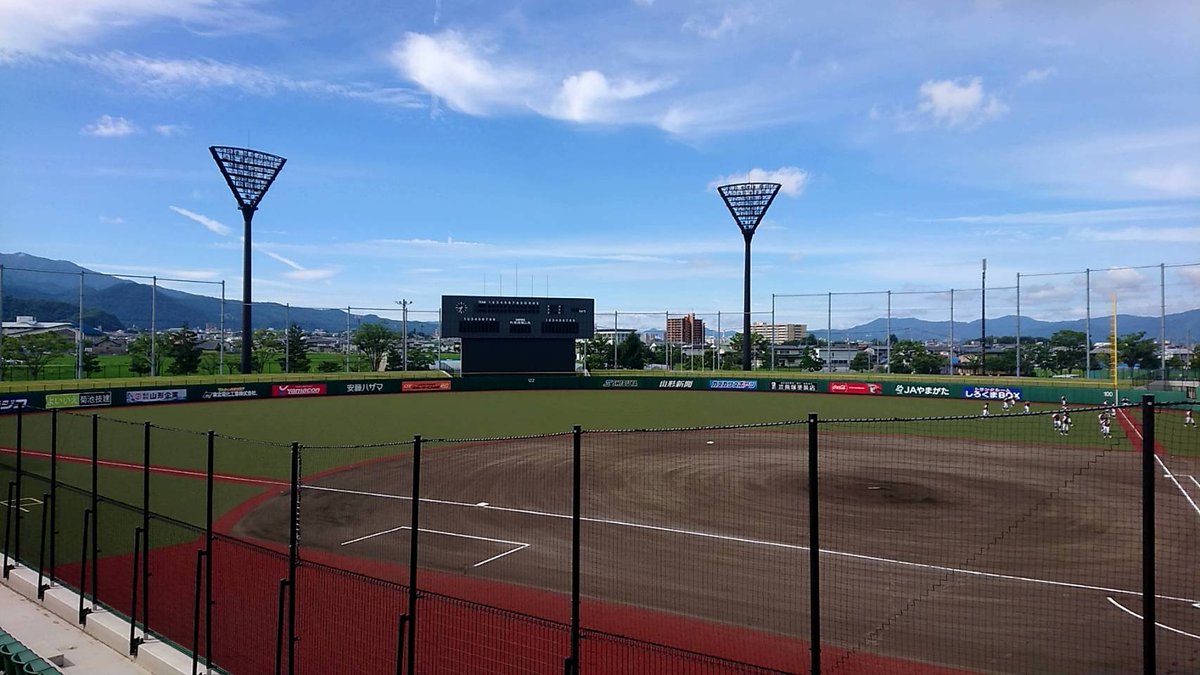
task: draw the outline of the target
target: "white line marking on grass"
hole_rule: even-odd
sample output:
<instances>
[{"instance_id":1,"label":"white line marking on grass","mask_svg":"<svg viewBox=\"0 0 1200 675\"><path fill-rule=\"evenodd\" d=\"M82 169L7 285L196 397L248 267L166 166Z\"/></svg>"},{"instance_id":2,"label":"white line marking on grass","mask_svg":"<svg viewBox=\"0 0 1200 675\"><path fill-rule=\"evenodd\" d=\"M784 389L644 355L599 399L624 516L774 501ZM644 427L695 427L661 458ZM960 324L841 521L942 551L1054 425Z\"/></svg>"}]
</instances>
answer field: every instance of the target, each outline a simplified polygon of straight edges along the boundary
<instances>
[{"instance_id":1,"label":"white line marking on grass","mask_svg":"<svg viewBox=\"0 0 1200 675\"><path fill-rule=\"evenodd\" d=\"M1121 595L1140 596L1142 592L1061 581L1043 579L907 561L855 553L824 549L820 552L824 555L912 568L938 571L977 577L1094 591ZM581 521L603 524L760 546L800 551L811 550L807 546L660 526L607 519L581 517ZM495 511L569 520L570 515L516 508L495 506L479 507L474 503L421 498L421 502L460 507L483 508ZM309 489L401 500L412 500L411 496L366 492L309 485L304 488ZM1197 599L1158 595L1159 599L1191 603L1198 602Z\"/></svg>"},{"instance_id":2,"label":"white line marking on grass","mask_svg":"<svg viewBox=\"0 0 1200 675\"><path fill-rule=\"evenodd\" d=\"M421 528L418 532L454 537L512 545L514 548L474 564L472 567L478 567L529 547L530 543L457 533ZM411 526L405 525L370 534L343 542L339 545L344 546L380 536L404 530L411 530Z\"/></svg>"},{"instance_id":3,"label":"white line marking on grass","mask_svg":"<svg viewBox=\"0 0 1200 675\"><path fill-rule=\"evenodd\" d=\"M1200 636L1177 629L1159 622L1155 622L1155 626L1175 633L1195 639L1200 640ZM1144 617L1123 606L1111 597L1107 597L1108 601L1124 612L1139 619L1144 621Z\"/></svg>"},{"instance_id":4,"label":"white line marking on grass","mask_svg":"<svg viewBox=\"0 0 1200 675\"><path fill-rule=\"evenodd\" d=\"M1164 477L1172 481L1198 515L1200 515L1200 508L1188 493L1183 487L1161 459L1155 453L1154 458L1164 472ZM1119 413L1124 415L1132 430L1137 434L1140 439L1144 437L1138 428L1129 419L1124 410L1120 410Z\"/></svg>"},{"instance_id":5,"label":"white line marking on grass","mask_svg":"<svg viewBox=\"0 0 1200 675\"><path fill-rule=\"evenodd\" d=\"M1197 480L1195 476L1190 475L1186 477L1189 478L1199 489L1200 487L1200 481Z\"/></svg>"}]
</instances>

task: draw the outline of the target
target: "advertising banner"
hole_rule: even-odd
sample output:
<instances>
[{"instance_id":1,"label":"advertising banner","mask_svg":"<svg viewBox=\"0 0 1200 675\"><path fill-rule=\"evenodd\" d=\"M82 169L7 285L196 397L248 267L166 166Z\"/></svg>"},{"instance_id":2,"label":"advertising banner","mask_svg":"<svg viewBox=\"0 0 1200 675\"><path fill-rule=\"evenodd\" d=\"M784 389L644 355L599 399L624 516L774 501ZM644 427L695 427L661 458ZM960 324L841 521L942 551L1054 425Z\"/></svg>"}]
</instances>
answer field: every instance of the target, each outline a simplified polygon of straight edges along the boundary
<instances>
[{"instance_id":1,"label":"advertising banner","mask_svg":"<svg viewBox=\"0 0 1200 675\"><path fill-rule=\"evenodd\" d=\"M658 382L657 387L661 389L694 389L694 381L689 379L688 380L678 379L665 379Z\"/></svg>"},{"instance_id":2,"label":"advertising banner","mask_svg":"<svg viewBox=\"0 0 1200 675\"><path fill-rule=\"evenodd\" d=\"M708 384L709 389L716 390L758 390L758 380L723 380L710 380Z\"/></svg>"},{"instance_id":3,"label":"advertising banner","mask_svg":"<svg viewBox=\"0 0 1200 675\"><path fill-rule=\"evenodd\" d=\"M1010 387L966 386L963 394L964 398L977 399L1004 400L1010 398L1018 400L1022 400L1022 392L1021 388Z\"/></svg>"},{"instance_id":4,"label":"advertising banner","mask_svg":"<svg viewBox=\"0 0 1200 675\"><path fill-rule=\"evenodd\" d=\"M30 407L30 401L28 397L6 397L0 399L0 414L15 412L19 409Z\"/></svg>"},{"instance_id":5,"label":"advertising banner","mask_svg":"<svg viewBox=\"0 0 1200 675\"><path fill-rule=\"evenodd\" d=\"M228 387L218 387L214 389L203 391L201 398L207 400L238 399L251 398L255 398L259 397L260 393L257 389L245 386L230 386Z\"/></svg>"},{"instance_id":6,"label":"advertising banner","mask_svg":"<svg viewBox=\"0 0 1200 675\"><path fill-rule=\"evenodd\" d=\"M125 392L125 403L130 404L169 402L186 401L188 397L188 393L186 389L164 389L160 390L134 390Z\"/></svg>"},{"instance_id":7,"label":"advertising banner","mask_svg":"<svg viewBox=\"0 0 1200 675\"><path fill-rule=\"evenodd\" d=\"M308 383L306 384L274 384L271 388L271 395L274 397L284 397L305 396L326 395L328 386L324 383Z\"/></svg>"},{"instance_id":8,"label":"advertising banner","mask_svg":"<svg viewBox=\"0 0 1200 675\"><path fill-rule=\"evenodd\" d=\"M942 397L951 397L950 387L938 385L927 385L898 383L894 385L889 385L892 389L891 394L901 396Z\"/></svg>"},{"instance_id":9,"label":"advertising banner","mask_svg":"<svg viewBox=\"0 0 1200 675\"><path fill-rule=\"evenodd\" d=\"M400 391L399 385L392 381L368 381L362 382L331 383L331 385L341 390L341 393L350 394L393 393Z\"/></svg>"},{"instance_id":10,"label":"advertising banner","mask_svg":"<svg viewBox=\"0 0 1200 675\"><path fill-rule=\"evenodd\" d=\"M102 406L112 405L112 391L103 392L83 392L52 394L46 394L46 408L64 408Z\"/></svg>"},{"instance_id":11,"label":"advertising banner","mask_svg":"<svg viewBox=\"0 0 1200 675\"><path fill-rule=\"evenodd\" d=\"M638 388L640 385L640 381L635 378L633 379L605 379L602 383L602 388Z\"/></svg>"},{"instance_id":12,"label":"advertising banner","mask_svg":"<svg viewBox=\"0 0 1200 675\"><path fill-rule=\"evenodd\" d=\"M451 391L451 380L417 380L415 381L403 381L400 389L404 392Z\"/></svg>"},{"instance_id":13,"label":"advertising banner","mask_svg":"<svg viewBox=\"0 0 1200 675\"><path fill-rule=\"evenodd\" d=\"M820 385L816 382L792 380L782 380L778 381L770 381L770 391L816 393L821 391Z\"/></svg>"},{"instance_id":14,"label":"advertising banner","mask_svg":"<svg viewBox=\"0 0 1200 675\"><path fill-rule=\"evenodd\" d=\"M873 395L878 395L883 393L883 389L882 385L878 383L860 382L828 382L828 392L838 394Z\"/></svg>"}]
</instances>

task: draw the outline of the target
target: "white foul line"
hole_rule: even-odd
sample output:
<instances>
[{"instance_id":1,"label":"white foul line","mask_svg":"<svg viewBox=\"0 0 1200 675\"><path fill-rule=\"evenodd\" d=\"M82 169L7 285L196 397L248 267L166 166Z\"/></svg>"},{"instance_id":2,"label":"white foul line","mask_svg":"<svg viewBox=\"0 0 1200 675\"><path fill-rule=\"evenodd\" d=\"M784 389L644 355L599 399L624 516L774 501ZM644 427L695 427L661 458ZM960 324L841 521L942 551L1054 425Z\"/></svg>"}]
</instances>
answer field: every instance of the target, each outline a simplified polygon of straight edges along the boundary
<instances>
[{"instance_id":1,"label":"white foul line","mask_svg":"<svg viewBox=\"0 0 1200 675\"><path fill-rule=\"evenodd\" d=\"M1200 488L1200 481L1198 481L1194 475L1188 475L1190 476L1186 476L1199 488Z\"/></svg>"},{"instance_id":2,"label":"white foul line","mask_svg":"<svg viewBox=\"0 0 1200 675\"><path fill-rule=\"evenodd\" d=\"M1195 639L1200 640L1200 635L1195 635L1172 627L1159 622L1155 622L1155 626L1169 631ZM1144 620L1144 617L1123 606L1111 597L1107 597L1108 601L1123 611L1140 620Z\"/></svg>"},{"instance_id":3,"label":"white foul line","mask_svg":"<svg viewBox=\"0 0 1200 675\"><path fill-rule=\"evenodd\" d=\"M1141 592L1075 583L996 573L900 560L862 554L822 549L820 554L831 556L980 577L1101 592L1121 595L1142 596ZM811 550L807 546L777 542L615 520L581 517L581 521L604 524L754 545L802 551ZM569 519L570 515L491 505L482 508L475 503L430 499L421 499L422 502L491 510L552 518ZM410 496L375 493L309 485L304 488L309 489L401 500L411 500ZM1192 603L1199 602L1194 599L1171 596L1157 595L1159 599ZM490 540L516 544L520 542L506 542L502 540Z\"/></svg>"},{"instance_id":4,"label":"white foul line","mask_svg":"<svg viewBox=\"0 0 1200 675\"><path fill-rule=\"evenodd\" d=\"M514 548L477 563L471 567L478 567L529 547L529 543L472 535L427 529L419 529L419 532L476 540L512 545ZM343 542L339 545L344 546L366 540L371 538L388 534L403 530L411 530L411 526L406 525L370 534Z\"/></svg>"},{"instance_id":5,"label":"white foul line","mask_svg":"<svg viewBox=\"0 0 1200 675\"><path fill-rule=\"evenodd\" d=\"M1200 508L1159 457L1155 453L1154 458L1164 472L1164 476L1172 481L1188 502L1195 511L1200 515ZM1119 410L1120 414L1124 415L1129 427L1141 438L1145 439L1137 426L1133 424L1124 410Z\"/></svg>"}]
</instances>

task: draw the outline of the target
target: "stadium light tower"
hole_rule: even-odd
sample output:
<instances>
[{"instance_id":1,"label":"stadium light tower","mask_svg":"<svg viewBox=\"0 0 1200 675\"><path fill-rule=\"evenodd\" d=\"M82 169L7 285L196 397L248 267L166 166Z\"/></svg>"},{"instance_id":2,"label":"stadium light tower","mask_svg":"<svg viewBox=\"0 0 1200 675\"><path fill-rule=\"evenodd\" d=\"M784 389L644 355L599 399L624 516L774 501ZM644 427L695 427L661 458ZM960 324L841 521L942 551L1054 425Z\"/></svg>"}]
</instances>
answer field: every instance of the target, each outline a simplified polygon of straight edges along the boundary
<instances>
[{"instance_id":1,"label":"stadium light tower","mask_svg":"<svg viewBox=\"0 0 1200 675\"><path fill-rule=\"evenodd\" d=\"M743 349L743 370L751 371L751 240L762 219L781 187L779 183L741 183L721 186L717 188L720 195L742 233L745 243Z\"/></svg>"},{"instance_id":2,"label":"stadium light tower","mask_svg":"<svg viewBox=\"0 0 1200 675\"><path fill-rule=\"evenodd\" d=\"M245 374L251 371L251 235L253 215L263 197L285 164L286 158L250 149L222 146L210 146L210 151L235 197L244 222L241 373Z\"/></svg>"}]
</instances>

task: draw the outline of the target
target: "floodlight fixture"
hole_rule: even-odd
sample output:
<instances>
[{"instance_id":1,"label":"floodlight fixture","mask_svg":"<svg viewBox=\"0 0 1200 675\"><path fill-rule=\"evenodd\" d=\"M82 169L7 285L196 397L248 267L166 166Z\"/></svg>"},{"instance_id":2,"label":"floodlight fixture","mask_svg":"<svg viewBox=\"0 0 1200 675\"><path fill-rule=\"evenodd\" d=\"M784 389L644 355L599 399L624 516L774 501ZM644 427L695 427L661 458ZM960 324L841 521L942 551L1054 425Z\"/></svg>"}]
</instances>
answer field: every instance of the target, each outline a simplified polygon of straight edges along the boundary
<instances>
[{"instance_id":1,"label":"floodlight fixture","mask_svg":"<svg viewBox=\"0 0 1200 675\"><path fill-rule=\"evenodd\" d=\"M717 188L720 195L743 235L745 246L743 334L743 370L751 371L751 240L763 217L781 188L781 184L756 182L725 185Z\"/></svg>"},{"instance_id":2,"label":"floodlight fixture","mask_svg":"<svg viewBox=\"0 0 1200 675\"><path fill-rule=\"evenodd\" d=\"M243 255L243 283L241 373L245 374L251 371L251 308L252 304L251 285L251 240L252 220L254 212L286 162L285 158L256 150L225 146L210 146L210 152L236 199L244 220Z\"/></svg>"}]
</instances>

